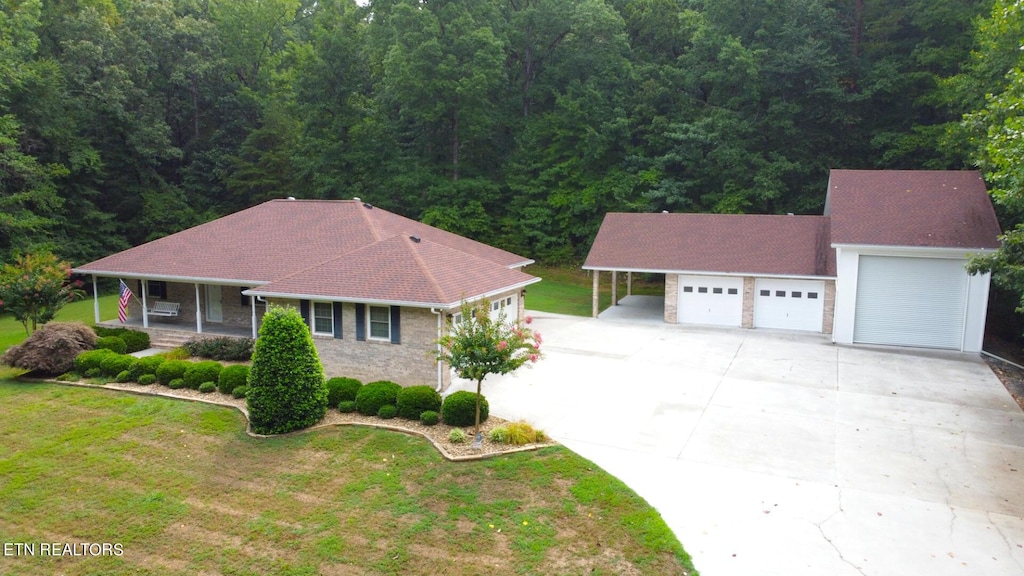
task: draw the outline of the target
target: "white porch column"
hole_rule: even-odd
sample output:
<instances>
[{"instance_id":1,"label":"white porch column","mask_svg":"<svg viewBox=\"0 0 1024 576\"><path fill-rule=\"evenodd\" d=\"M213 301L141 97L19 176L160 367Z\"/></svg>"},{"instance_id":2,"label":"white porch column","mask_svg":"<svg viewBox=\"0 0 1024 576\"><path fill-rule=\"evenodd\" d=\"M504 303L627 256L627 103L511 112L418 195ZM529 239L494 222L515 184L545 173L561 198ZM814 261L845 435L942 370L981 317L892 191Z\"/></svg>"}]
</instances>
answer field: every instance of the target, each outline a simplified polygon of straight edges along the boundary
<instances>
[{"instance_id":1,"label":"white porch column","mask_svg":"<svg viewBox=\"0 0 1024 576\"><path fill-rule=\"evenodd\" d=\"M100 310L99 306L98 295L97 278L95 274L92 277L92 284L94 296L94 323L99 325L100 321Z\"/></svg>"},{"instance_id":2,"label":"white porch column","mask_svg":"<svg viewBox=\"0 0 1024 576\"><path fill-rule=\"evenodd\" d=\"M611 271L612 278L611 299L611 305L614 306L618 305L617 298L617 271Z\"/></svg>"},{"instance_id":3,"label":"white porch column","mask_svg":"<svg viewBox=\"0 0 1024 576\"><path fill-rule=\"evenodd\" d=\"M196 321L197 333L202 333L201 307L200 288L199 284L195 282L196 311Z\"/></svg>"},{"instance_id":4,"label":"white porch column","mask_svg":"<svg viewBox=\"0 0 1024 576\"><path fill-rule=\"evenodd\" d=\"M593 270L593 279L592 302L592 317L597 319L599 311L599 276L600 272L597 270Z\"/></svg>"},{"instance_id":5,"label":"white porch column","mask_svg":"<svg viewBox=\"0 0 1024 576\"><path fill-rule=\"evenodd\" d=\"M142 282L141 296L142 310L143 328L149 328L148 315L147 295L148 291L148 280L144 279L140 282Z\"/></svg>"},{"instance_id":6,"label":"white porch column","mask_svg":"<svg viewBox=\"0 0 1024 576\"><path fill-rule=\"evenodd\" d=\"M628 272L627 273L627 296L631 296L632 278L632 272L630 271Z\"/></svg>"},{"instance_id":7,"label":"white porch column","mask_svg":"<svg viewBox=\"0 0 1024 576\"><path fill-rule=\"evenodd\" d=\"M257 324L256 301L256 296L250 296L251 308L251 316L252 338L255 339L257 338Z\"/></svg>"}]
</instances>

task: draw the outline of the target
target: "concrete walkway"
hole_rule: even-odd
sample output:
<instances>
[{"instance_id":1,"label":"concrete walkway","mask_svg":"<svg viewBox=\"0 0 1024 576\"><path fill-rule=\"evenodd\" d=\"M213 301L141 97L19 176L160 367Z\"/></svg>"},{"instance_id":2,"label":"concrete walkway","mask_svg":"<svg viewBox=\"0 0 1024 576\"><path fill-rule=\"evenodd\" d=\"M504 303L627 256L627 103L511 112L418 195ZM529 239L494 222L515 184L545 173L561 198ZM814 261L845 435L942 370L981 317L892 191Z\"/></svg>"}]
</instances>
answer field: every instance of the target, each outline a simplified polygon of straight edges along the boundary
<instances>
[{"instance_id":1,"label":"concrete walkway","mask_svg":"<svg viewBox=\"0 0 1024 576\"><path fill-rule=\"evenodd\" d=\"M524 418L627 483L660 511L704 575L868 576L1020 575L1024 566L1024 415L986 365L974 356L913 350L836 347L826 336L678 326L535 314L535 327L544 335L544 360L514 375L488 378L483 386L494 414L507 419Z\"/></svg>"}]
</instances>

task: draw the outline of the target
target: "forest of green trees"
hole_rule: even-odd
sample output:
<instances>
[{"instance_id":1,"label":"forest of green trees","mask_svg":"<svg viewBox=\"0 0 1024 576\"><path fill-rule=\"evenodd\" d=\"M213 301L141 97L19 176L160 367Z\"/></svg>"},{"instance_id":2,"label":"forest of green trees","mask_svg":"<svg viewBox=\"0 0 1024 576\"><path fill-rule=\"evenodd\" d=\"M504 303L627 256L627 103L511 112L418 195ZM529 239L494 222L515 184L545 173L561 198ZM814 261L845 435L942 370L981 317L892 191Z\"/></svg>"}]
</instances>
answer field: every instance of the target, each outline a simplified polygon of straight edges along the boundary
<instances>
[{"instance_id":1,"label":"forest of green trees","mask_svg":"<svg viewBox=\"0 0 1024 576\"><path fill-rule=\"evenodd\" d=\"M1019 79L1024 25L1021 6L1006 0L478 0L0 0L0 258L41 243L77 264L273 198L361 198L392 211L550 263L578 262L607 211L821 212L829 168L984 169L998 198L1013 198L1020 184L1017 103L1024 99L1024 80ZM999 204L1006 228L1018 223L1012 201Z\"/></svg>"}]
</instances>

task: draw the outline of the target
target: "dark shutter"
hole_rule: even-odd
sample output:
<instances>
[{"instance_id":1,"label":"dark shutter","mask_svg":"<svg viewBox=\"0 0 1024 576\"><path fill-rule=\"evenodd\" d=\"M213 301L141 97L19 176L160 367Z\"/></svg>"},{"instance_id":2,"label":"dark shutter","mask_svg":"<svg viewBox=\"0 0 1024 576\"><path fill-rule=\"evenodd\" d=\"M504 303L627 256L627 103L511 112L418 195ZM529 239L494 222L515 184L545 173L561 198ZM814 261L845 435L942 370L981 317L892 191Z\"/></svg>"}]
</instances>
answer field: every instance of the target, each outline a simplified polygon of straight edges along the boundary
<instances>
[{"instance_id":1,"label":"dark shutter","mask_svg":"<svg viewBox=\"0 0 1024 576\"><path fill-rule=\"evenodd\" d=\"M343 304L340 302L333 302L333 328L334 338L339 339L343 338L342 325L342 310Z\"/></svg>"},{"instance_id":2,"label":"dark shutter","mask_svg":"<svg viewBox=\"0 0 1024 576\"><path fill-rule=\"evenodd\" d=\"M356 341L366 341L366 309L365 304L358 303L355 304L356 324Z\"/></svg>"},{"instance_id":3,"label":"dark shutter","mask_svg":"<svg viewBox=\"0 0 1024 576\"><path fill-rule=\"evenodd\" d=\"M242 287L238 290L240 290L241 305L243 307L250 307L250 302L249 297L241 293L245 291L248 288Z\"/></svg>"},{"instance_id":4,"label":"dark shutter","mask_svg":"<svg viewBox=\"0 0 1024 576\"><path fill-rule=\"evenodd\" d=\"M307 327L311 326L310 321L310 300L300 300L300 314L307 326Z\"/></svg>"},{"instance_id":5,"label":"dark shutter","mask_svg":"<svg viewBox=\"0 0 1024 576\"><path fill-rule=\"evenodd\" d=\"M392 344L399 344L401 340L400 333L400 314L401 306L391 306L390 313L391 327L390 325L391 341Z\"/></svg>"},{"instance_id":6,"label":"dark shutter","mask_svg":"<svg viewBox=\"0 0 1024 576\"><path fill-rule=\"evenodd\" d=\"M137 279L137 289L136 294L140 301L141 303L141 299L143 292L143 282L140 278L138 281Z\"/></svg>"}]
</instances>

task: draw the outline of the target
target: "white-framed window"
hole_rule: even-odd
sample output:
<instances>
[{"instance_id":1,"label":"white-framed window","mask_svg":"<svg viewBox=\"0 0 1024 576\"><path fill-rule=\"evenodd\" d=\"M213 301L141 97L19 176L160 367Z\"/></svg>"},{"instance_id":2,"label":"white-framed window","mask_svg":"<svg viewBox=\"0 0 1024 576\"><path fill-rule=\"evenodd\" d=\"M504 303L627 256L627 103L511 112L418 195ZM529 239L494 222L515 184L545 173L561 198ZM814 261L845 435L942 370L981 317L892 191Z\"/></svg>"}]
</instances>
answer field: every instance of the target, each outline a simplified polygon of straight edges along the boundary
<instances>
[{"instance_id":1,"label":"white-framed window","mask_svg":"<svg viewBox=\"0 0 1024 576\"><path fill-rule=\"evenodd\" d=\"M376 306L370 305L368 309L369 338L377 340L391 340L391 310L389 306Z\"/></svg>"},{"instance_id":2,"label":"white-framed window","mask_svg":"<svg viewBox=\"0 0 1024 576\"><path fill-rule=\"evenodd\" d=\"M317 335L334 336L334 328L333 305L331 302L312 302L312 332Z\"/></svg>"}]
</instances>

